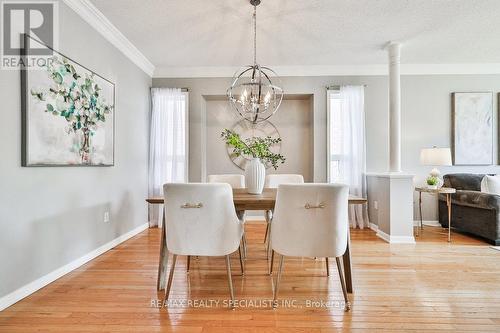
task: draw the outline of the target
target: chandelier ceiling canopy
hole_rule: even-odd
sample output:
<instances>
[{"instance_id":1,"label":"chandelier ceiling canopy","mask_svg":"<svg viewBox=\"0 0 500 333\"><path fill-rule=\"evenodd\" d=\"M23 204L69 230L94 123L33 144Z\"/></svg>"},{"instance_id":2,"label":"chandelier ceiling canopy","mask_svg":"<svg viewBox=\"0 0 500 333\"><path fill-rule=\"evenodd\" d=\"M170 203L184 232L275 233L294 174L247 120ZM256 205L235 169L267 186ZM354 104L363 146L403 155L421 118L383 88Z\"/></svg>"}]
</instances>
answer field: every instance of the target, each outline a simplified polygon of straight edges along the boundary
<instances>
[{"instance_id":1,"label":"chandelier ceiling canopy","mask_svg":"<svg viewBox=\"0 0 500 333\"><path fill-rule=\"evenodd\" d=\"M244 119L255 124L266 120L274 114L278 109L283 99L283 90L280 86L280 82L276 73L271 69L257 64L256 57L256 10L261 1L259 0L250 0L250 4L254 7L253 17L254 25L254 50L253 65L245 66L236 72L233 77L231 86L227 89L227 95L232 106Z\"/></svg>"}]
</instances>

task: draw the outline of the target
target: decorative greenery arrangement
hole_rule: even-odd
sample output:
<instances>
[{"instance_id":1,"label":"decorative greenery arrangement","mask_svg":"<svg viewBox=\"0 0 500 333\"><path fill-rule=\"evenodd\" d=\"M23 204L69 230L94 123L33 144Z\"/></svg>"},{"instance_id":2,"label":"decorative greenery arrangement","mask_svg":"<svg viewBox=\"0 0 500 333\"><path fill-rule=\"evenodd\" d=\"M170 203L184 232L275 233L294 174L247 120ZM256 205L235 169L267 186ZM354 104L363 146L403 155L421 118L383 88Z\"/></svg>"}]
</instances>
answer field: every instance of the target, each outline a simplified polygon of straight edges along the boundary
<instances>
[{"instance_id":1,"label":"decorative greenery arrangement","mask_svg":"<svg viewBox=\"0 0 500 333\"><path fill-rule=\"evenodd\" d=\"M76 149L79 153L84 164L90 162L90 157L91 149L90 138L94 135L99 122L105 122L107 114L111 112L113 108L112 104L108 104L100 95L101 88L95 83L93 74L85 74L85 77L80 76L73 65L69 63L66 58L60 58L55 56L47 65L46 69L49 76L52 80L52 84L47 91L41 91L31 90L32 97L41 102L47 102L45 110L55 116L64 117L68 123L67 134L80 132L82 135L82 141Z\"/></svg>"},{"instance_id":2,"label":"decorative greenery arrangement","mask_svg":"<svg viewBox=\"0 0 500 333\"><path fill-rule=\"evenodd\" d=\"M427 184L431 186L435 186L439 184L439 178L434 176L429 176L426 180Z\"/></svg>"},{"instance_id":3,"label":"decorative greenery arrangement","mask_svg":"<svg viewBox=\"0 0 500 333\"><path fill-rule=\"evenodd\" d=\"M265 138L258 137L254 137L243 140L236 132L226 129L221 133L221 137L225 140L225 143L233 148L233 153L239 156L258 158L265 164L271 165L274 169L278 169L278 163L284 164L285 160L285 156L271 152L270 147L277 143L281 142L281 138L274 139L269 136Z\"/></svg>"}]
</instances>

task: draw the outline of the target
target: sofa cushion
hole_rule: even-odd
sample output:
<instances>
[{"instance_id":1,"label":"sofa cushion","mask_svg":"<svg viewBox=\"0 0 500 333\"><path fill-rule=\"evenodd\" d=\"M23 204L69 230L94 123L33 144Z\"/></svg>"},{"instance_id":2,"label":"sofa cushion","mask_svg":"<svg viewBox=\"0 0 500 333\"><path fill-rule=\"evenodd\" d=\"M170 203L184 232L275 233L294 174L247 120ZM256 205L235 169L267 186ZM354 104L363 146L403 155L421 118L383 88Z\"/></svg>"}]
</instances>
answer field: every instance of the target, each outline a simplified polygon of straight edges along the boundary
<instances>
[{"instance_id":1,"label":"sofa cushion","mask_svg":"<svg viewBox=\"0 0 500 333\"><path fill-rule=\"evenodd\" d=\"M456 174L448 174L444 175L444 186L454 188L457 190L481 191L481 182L485 174L459 173Z\"/></svg>"},{"instance_id":2,"label":"sofa cushion","mask_svg":"<svg viewBox=\"0 0 500 333\"><path fill-rule=\"evenodd\" d=\"M485 175L482 180L481 183L481 192L500 195L500 176L495 176Z\"/></svg>"}]
</instances>

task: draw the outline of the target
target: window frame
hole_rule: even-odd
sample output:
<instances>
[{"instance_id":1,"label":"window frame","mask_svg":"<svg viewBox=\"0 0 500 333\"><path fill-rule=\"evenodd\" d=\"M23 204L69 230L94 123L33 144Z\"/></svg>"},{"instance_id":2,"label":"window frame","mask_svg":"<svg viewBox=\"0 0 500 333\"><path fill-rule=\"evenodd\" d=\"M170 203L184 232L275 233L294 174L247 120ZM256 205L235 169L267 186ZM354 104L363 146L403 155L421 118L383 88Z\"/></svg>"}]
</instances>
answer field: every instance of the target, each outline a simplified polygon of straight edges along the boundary
<instances>
[{"instance_id":1,"label":"window frame","mask_svg":"<svg viewBox=\"0 0 500 333\"><path fill-rule=\"evenodd\" d=\"M337 99L341 100L340 91L339 89L327 89L327 125L326 123L327 131L327 182L332 184L331 166L332 162L331 145L331 117L332 119L331 112L332 112L331 107L331 99ZM337 160L340 161L340 158Z\"/></svg>"},{"instance_id":2,"label":"window frame","mask_svg":"<svg viewBox=\"0 0 500 333\"><path fill-rule=\"evenodd\" d=\"M184 95L185 103L185 155L186 153L185 162L185 181L189 183L189 146L190 148L189 141L189 124L190 126L189 119L189 91L182 91L182 95Z\"/></svg>"}]
</instances>

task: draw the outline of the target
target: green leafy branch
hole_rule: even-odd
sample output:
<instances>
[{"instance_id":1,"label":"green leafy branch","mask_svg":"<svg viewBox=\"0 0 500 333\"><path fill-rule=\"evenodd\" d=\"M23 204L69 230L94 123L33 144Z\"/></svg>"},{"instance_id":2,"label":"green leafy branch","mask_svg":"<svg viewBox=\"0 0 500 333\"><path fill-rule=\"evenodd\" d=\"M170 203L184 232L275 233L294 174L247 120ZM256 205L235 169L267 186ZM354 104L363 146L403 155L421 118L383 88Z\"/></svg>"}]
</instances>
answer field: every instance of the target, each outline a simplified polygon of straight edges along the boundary
<instances>
[{"instance_id":1,"label":"green leafy branch","mask_svg":"<svg viewBox=\"0 0 500 333\"><path fill-rule=\"evenodd\" d=\"M100 94L101 90L98 84L94 82L94 75L87 74L83 77L77 73L75 67L64 58L53 57L52 62L49 62L46 68L48 76L52 79L52 84L47 91L43 91L32 89L31 94L33 98L41 102L46 102L45 111L55 116L59 116L64 117L69 124L68 132L75 132L79 130L92 135L97 126L98 122L106 122L106 115L112 111L113 105L107 104Z\"/></svg>"},{"instance_id":2,"label":"green leafy branch","mask_svg":"<svg viewBox=\"0 0 500 333\"><path fill-rule=\"evenodd\" d=\"M274 169L278 169L278 163L283 164L285 161L285 157L280 154L273 153L270 149L272 146L281 142L281 138L277 138L275 139L269 136L264 138L258 137L254 137L243 140L236 132L226 129L221 134L221 136L227 145L233 148L233 154L240 156L258 158L265 164L271 165Z\"/></svg>"}]
</instances>

